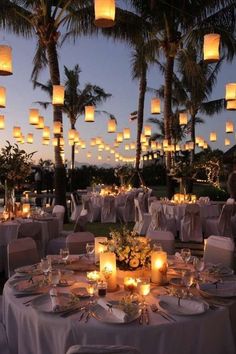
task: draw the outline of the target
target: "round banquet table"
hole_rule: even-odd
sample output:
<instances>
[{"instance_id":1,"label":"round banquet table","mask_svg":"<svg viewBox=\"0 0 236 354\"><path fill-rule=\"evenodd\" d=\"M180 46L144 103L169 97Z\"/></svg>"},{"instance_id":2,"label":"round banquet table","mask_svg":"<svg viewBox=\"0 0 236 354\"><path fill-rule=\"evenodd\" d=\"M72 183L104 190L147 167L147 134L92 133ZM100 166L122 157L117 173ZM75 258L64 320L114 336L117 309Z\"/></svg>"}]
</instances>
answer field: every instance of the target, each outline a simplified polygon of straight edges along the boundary
<instances>
[{"instance_id":1,"label":"round banquet table","mask_svg":"<svg viewBox=\"0 0 236 354\"><path fill-rule=\"evenodd\" d=\"M225 307L215 310L208 310L205 314L193 316L188 316L176 317L177 322L171 322L165 319L158 314L152 313L149 308L150 320L150 325L140 325L138 320L128 324L107 324L92 318L86 323L83 321L78 321L80 313L76 313L66 318L62 318L59 314L45 314L37 311L30 306L27 307L22 303L31 298L16 298L12 289L8 281L5 285L3 293L3 320L6 330L11 354L65 354L67 349L72 345L77 344L122 344L134 346L140 349L142 354L211 354L235 354L235 349L234 338L231 327L229 308ZM156 300L152 292L147 298L147 303L152 303ZM120 296L118 292L108 294L108 299ZM80 275L76 275L78 281L84 279L80 272ZM63 287L62 291L69 290Z\"/></svg>"}]
</instances>

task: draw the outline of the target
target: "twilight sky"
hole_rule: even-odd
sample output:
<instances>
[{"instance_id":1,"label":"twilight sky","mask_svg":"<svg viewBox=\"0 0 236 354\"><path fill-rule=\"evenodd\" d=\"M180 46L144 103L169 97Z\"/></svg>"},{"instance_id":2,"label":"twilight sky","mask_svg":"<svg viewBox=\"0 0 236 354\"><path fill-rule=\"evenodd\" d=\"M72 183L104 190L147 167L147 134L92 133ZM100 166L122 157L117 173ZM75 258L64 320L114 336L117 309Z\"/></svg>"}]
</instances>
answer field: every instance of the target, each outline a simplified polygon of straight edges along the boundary
<instances>
[{"instance_id":1,"label":"twilight sky","mask_svg":"<svg viewBox=\"0 0 236 354\"><path fill-rule=\"evenodd\" d=\"M82 86L87 82L101 86L107 92L113 96L97 109L105 110L115 115L118 121L118 131L122 131L123 127L130 127L132 132L131 140L126 142L135 141L136 133L136 122L129 122L128 117L131 112L137 109L138 95L138 81L131 80L130 61L131 51L129 47L120 42L115 43L102 37L96 38L81 37L74 43L65 43L63 47L59 49L59 58L61 69L61 79L63 83L63 64L71 69L78 63L82 71L80 78ZM12 129L14 125L20 125L25 136L29 133L34 133L34 145L25 144L20 146L29 152L37 151L34 157L36 162L40 157L54 159L54 153L52 145L44 147L41 143L42 132L29 125L28 120L28 114L29 108L40 108L40 112L46 119L46 125L52 126L52 109L43 110L33 102L40 100L48 100L47 96L38 89L34 91L30 79L35 44L34 40L28 40L8 34L1 33L0 44L4 37L6 43L12 46L13 52L13 76L0 77L0 86L5 86L7 90L7 107L0 112L6 115L6 129L0 132L0 147L4 147L6 139L13 142ZM87 141L87 150L81 150L76 156L76 162L104 163L112 163L114 156L110 162L106 159L107 153L102 153L103 161L97 161L98 150L88 145L91 137L101 136L108 143L113 143L116 134L107 134L107 116L101 114L96 116L95 123L85 123L83 115L78 119L76 127L82 138ZM229 149L223 145L226 135L231 139L231 146L235 145L235 134L229 134L225 134L225 124L226 120L234 121L236 113L226 111L215 117L203 117L206 123L197 127L197 135L201 135L208 141L210 131L215 129L218 133L218 139L217 143L211 143L212 148ZM236 58L231 64L223 63L221 71L218 77L218 82L214 90L212 98L224 98L226 82L236 82L235 72ZM148 86L158 88L163 82L163 78L157 68L151 68L148 77ZM145 118L150 117L150 100L153 95L147 94L145 105ZM132 156L134 151L125 151L122 143L118 151L126 156ZM39 81L45 83L48 79L48 70L46 69L40 76ZM68 119L64 116L64 136L67 141ZM70 147L66 143L65 148L65 157L70 161ZM85 155L90 150L92 154L92 158L88 160Z\"/></svg>"}]
</instances>

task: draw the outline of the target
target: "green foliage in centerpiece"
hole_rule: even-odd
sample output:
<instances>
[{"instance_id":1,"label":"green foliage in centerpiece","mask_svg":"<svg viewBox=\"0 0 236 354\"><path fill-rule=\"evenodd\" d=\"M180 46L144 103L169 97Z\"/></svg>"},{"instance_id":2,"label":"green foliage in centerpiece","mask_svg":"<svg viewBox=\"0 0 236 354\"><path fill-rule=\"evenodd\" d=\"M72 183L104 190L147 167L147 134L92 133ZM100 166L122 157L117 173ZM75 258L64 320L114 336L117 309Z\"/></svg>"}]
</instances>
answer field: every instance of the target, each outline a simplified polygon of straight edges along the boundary
<instances>
[{"instance_id":1,"label":"green foliage in centerpiece","mask_svg":"<svg viewBox=\"0 0 236 354\"><path fill-rule=\"evenodd\" d=\"M135 270L139 268L146 267L150 264L151 250L150 240L147 238L138 236L134 231L131 231L124 227L120 230L114 230L110 232L110 237L108 241L108 250L116 254L117 265L119 269L124 270Z\"/></svg>"}]
</instances>

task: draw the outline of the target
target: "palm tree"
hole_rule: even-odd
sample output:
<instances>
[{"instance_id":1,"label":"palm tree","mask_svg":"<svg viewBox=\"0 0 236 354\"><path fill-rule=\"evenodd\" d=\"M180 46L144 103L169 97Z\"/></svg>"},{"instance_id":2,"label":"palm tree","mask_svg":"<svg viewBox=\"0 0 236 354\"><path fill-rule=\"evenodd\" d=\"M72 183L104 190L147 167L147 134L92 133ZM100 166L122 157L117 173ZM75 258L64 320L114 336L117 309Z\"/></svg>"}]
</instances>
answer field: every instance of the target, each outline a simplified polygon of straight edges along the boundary
<instances>
[{"instance_id":1,"label":"palm tree","mask_svg":"<svg viewBox=\"0 0 236 354\"><path fill-rule=\"evenodd\" d=\"M96 85L93 85L90 83L85 84L84 88L80 88L80 75L81 71L78 64L73 69L69 69L64 65L65 83L64 81L65 89L65 95L64 104L62 108L62 112L66 114L70 121L71 129L75 129L76 122L79 117L84 114L85 106L92 105L96 106L104 102L107 98L111 97L111 94L106 93L102 88ZM36 81L34 81L35 87L39 87L48 94L51 99L52 95L52 86L51 81L48 81L47 84L43 84ZM73 144L71 152L71 158L72 170L74 169L75 159L75 147ZM49 102L41 102L40 100L39 104L46 108L51 105L51 101Z\"/></svg>"},{"instance_id":2,"label":"palm tree","mask_svg":"<svg viewBox=\"0 0 236 354\"><path fill-rule=\"evenodd\" d=\"M52 85L60 85L60 76L58 54L58 46L61 41L60 31L66 30L75 36L79 34L91 33L96 30L93 24L93 8L91 0L58 0L54 1L44 0L3 0L1 2L0 27L12 31L17 34L27 37L36 37L37 43L34 59L34 67L32 73L32 78L36 80L40 71L48 65L50 78ZM58 144L55 148L55 191L56 203L66 206L66 196L65 169L62 158L59 143L62 133L55 136L58 138ZM62 122L62 112L60 108L54 106L53 111L53 120Z\"/></svg>"}]
</instances>

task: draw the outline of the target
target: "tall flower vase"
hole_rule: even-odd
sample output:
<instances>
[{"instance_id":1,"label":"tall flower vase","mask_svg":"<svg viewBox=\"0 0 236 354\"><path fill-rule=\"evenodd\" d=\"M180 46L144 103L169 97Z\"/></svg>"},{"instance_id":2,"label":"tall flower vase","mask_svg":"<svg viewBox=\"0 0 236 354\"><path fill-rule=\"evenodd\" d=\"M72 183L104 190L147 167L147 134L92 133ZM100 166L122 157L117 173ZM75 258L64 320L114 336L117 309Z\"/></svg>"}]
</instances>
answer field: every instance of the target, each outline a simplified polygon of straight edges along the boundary
<instances>
[{"instance_id":1,"label":"tall flower vase","mask_svg":"<svg viewBox=\"0 0 236 354\"><path fill-rule=\"evenodd\" d=\"M5 181L5 211L8 213L9 217L9 218L14 217L15 213L15 190L14 188L10 188L7 184L7 181Z\"/></svg>"}]
</instances>

